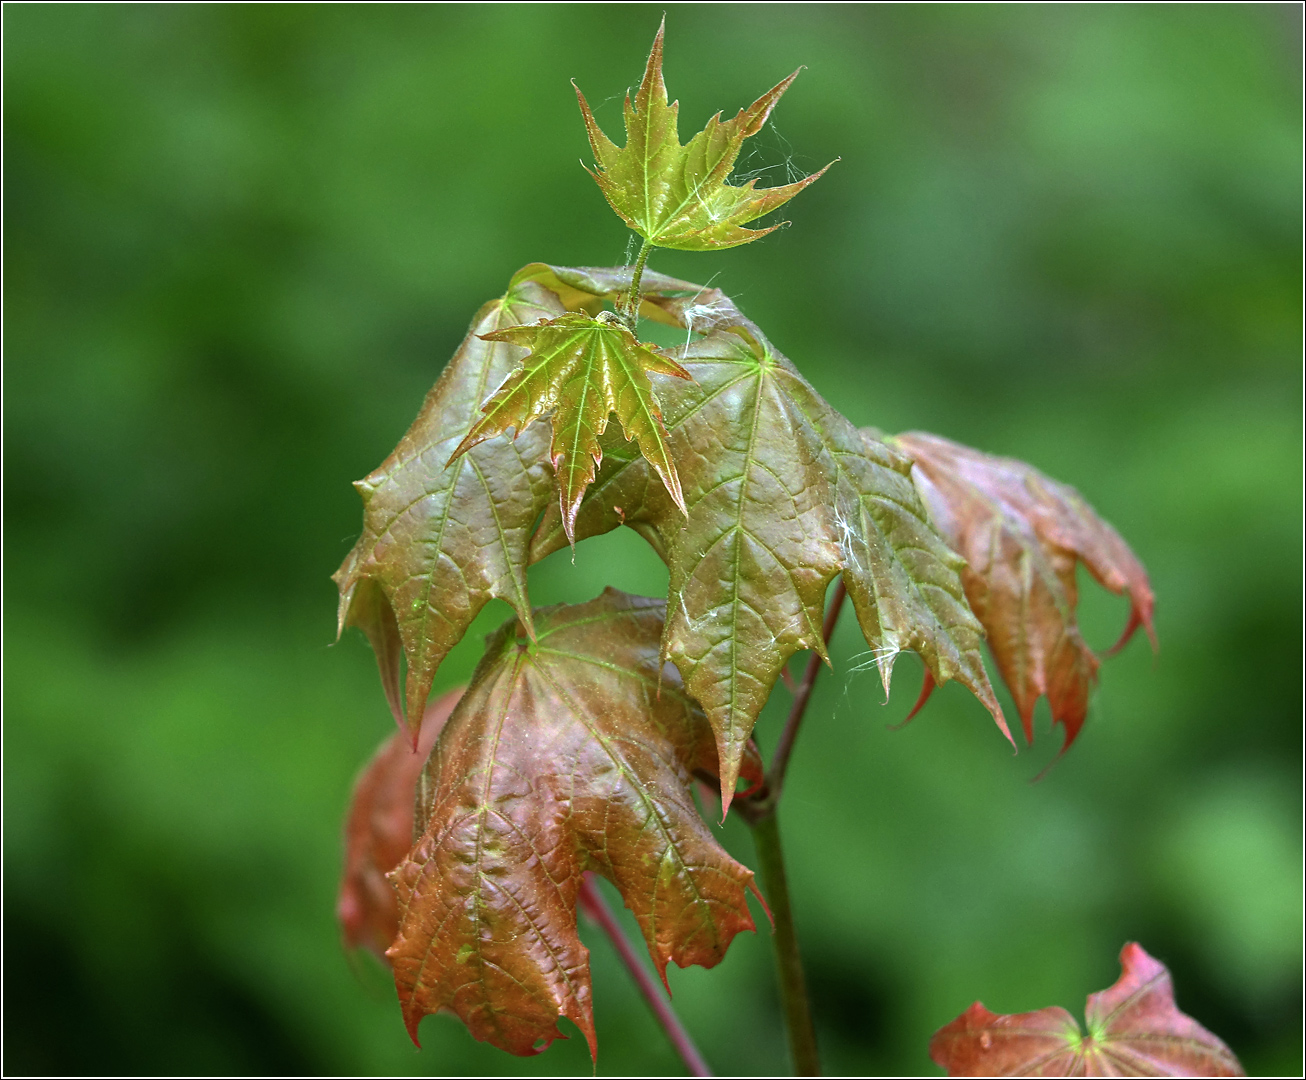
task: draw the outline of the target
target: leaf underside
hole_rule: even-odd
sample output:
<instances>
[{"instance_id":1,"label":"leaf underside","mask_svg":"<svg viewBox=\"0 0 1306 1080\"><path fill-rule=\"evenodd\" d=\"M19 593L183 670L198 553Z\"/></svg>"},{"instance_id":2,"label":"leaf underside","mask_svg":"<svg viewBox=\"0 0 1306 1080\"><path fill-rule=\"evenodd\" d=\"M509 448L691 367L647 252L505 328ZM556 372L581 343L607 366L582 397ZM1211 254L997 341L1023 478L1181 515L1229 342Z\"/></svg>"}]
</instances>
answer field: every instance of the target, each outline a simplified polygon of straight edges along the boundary
<instances>
[{"instance_id":1,"label":"leaf underside","mask_svg":"<svg viewBox=\"0 0 1306 1080\"><path fill-rule=\"evenodd\" d=\"M716 775L717 759L711 728L659 656L663 605L609 589L589 604L537 610L533 644L510 622L489 639L486 657L435 745L424 772L423 835L391 876L399 898L400 931L389 953L408 1030L414 1039L422 1016L445 1008L457 1014L475 1037L521 1056L537 1052L559 1036L557 1017L572 1019L596 1050L587 952L576 931L577 898L584 871L593 870L616 884L644 934L651 957L664 978L668 962L712 966L721 959L736 932L754 927L744 897L753 875L721 849L695 809L691 788L693 774ZM761 765L754 752L744 774L760 779Z\"/></svg>"},{"instance_id":2,"label":"leaf underside","mask_svg":"<svg viewBox=\"0 0 1306 1080\"><path fill-rule=\"evenodd\" d=\"M1060 1006L1017 1015L995 1015L978 1002L933 1036L929 1056L951 1076L1245 1076L1235 1056L1220 1039L1176 1008L1169 971L1135 943L1128 943L1121 952L1122 977L1109 989L1089 996L1086 1012L1088 1035L1083 1035L1076 1020Z\"/></svg>"},{"instance_id":3,"label":"leaf underside","mask_svg":"<svg viewBox=\"0 0 1306 1080\"><path fill-rule=\"evenodd\" d=\"M686 250L708 250L732 247L755 240L781 226L752 230L741 227L781 206L822 175L825 169L798 182L757 191L755 178L738 187L727 182L745 139L761 130L777 101L797 76L796 71L730 120L722 122L718 113L682 148L677 129L678 103L668 104L662 69L664 25L658 31L633 103L627 93L624 110L627 144L619 149L600 129L580 89L576 90L597 168L590 171L612 208L630 227L656 246Z\"/></svg>"},{"instance_id":4,"label":"leaf underside","mask_svg":"<svg viewBox=\"0 0 1306 1080\"><path fill-rule=\"evenodd\" d=\"M453 453L454 458L511 427L520 433L545 413L553 413L550 454L558 484L560 504L569 537L579 503L603 456L599 441L607 426L609 417L615 411L627 440L634 440L678 507L684 504L660 409L648 372L685 379L690 377L679 364L637 341L633 333L615 319L570 313L532 326L512 327L482 336L488 341L503 342L529 349L529 353L482 408L482 415Z\"/></svg>"},{"instance_id":5,"label":"leaf underside","mask_svg":"<svg viewBox=\"0 0 1306 1080\"><path fill-rule=\"evenodd\" d=\"M1005 722L985 673L979 647L983 634L966 601L959 574L963 564L935 532L911 482L909 460L851 424L827 404L733 303L717 290L656 301L664 315L704 335L677 355L694 380L666 387L664 415L684 494L686 514L675 506L641 457L612 434L604 440L604 462L576 517L577 540L626 524L643 534L668 564L671 580L663 654L679 668L689 692L702 704L717 734L726 804L734 787L735 771L759 713L787 660L802 648L825 654L822 630L825 588L840 571L887 690L895 657L905 649L919 652L936 681L959 680L977 694L1005 733ZM550 507L531 545L534 562L568 542L560 515Z\"/></svg>"},{"instance_id":6,"label":"leaf underside","mask_svg":"<svg viewBox=\"0 0 1306 1080\"><path fill-rule=\"evenodd\" d=\"M1048 696L1054 722L1064 726L1063 752L1072 743L1083 725L1100 660L1082 639L1076 620L1076 561L1081 560L1098 582L1114 593L1129 595L1131 615L1116 649L1142 624L1155 644L1152 617L1154 598L1144 567L1114 529L1100 518L1075 490L1050 479L1024 462L992 456L928 433L912 432L892 438L891 443L914 461L912 477L941 534L967 560L962 576L970 606L986 629L989 647L1016 703L1027 739L1033 741L1032 716L1039 696Z\"/></svg>"},{"instance_id":7,"label":"leaf underside","mask_svg":"<svg viewBox=\"0 0 1306 1080\"><path fill-rule=\"evenodd\" d=\"M394 889L384 876L398 865L413 844L414 802L417 782L433 744L463 692L458 688L432 701L426 709L416 750L404 732L395 732L383 742L355 784L345 827L345 861L337 913L345 943L352 948L365 947L382 957L393 942L398 930L398 911Z\"/></svg>"}]
</instances>

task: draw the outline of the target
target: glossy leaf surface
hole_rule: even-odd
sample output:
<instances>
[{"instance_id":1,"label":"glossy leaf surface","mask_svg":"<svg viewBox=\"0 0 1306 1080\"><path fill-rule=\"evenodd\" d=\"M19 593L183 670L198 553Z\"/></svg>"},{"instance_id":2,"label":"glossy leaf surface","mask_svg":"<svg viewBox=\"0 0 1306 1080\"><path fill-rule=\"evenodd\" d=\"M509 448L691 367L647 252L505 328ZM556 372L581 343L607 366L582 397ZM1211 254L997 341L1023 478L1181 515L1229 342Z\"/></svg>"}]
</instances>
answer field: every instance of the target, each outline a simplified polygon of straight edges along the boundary
<instances>
[{"instance_id":1,"label":"glossy leaf surface","mask_svg":"<svg viewBox=\"0 0 1306 1080\"><path fill-rule=\"evenodd\" d=\"M614 882L639 923L656 966L718 963L736 932L754 927L744 898L753 875L722 850L696 811L691 792L693 774L716 775L717 759L711 728L659 657L663 605L610 590L588 604L537 611L534 644L510 622L492 637L476 676L436 743L425 772L426 824L421 839L391 876L400 898L400 934L389 952L408 1029L415 1039L421 1017L443 1008L455 1012L476 1037L517 1054L531 1054L560 1036L555 1020L566 1015L595 1046L588 955L577 933L577 895L586 869ZM760 778L760 761L751 754L744 775Z\"/></svg>"},{"instance_id":2,"label":"glossy leaf surface","mask_svg":"<svg viewBox=\"0 0 1306 1080\"><path fill-rule=\"evenodd\" d=\"M1016 1015L994 1015L978 1002L932 1037L929 1056L952 1076L1241 1076L1245 1074L1231 1051L1220 1039L1176 1008L1169 971L1136 944L1130 942L1121 952L1122 976L1110 989L1089 996L1086 1012L1087 1036L1068 1012L1058 1006Z\"/></svg>"},{"instance_id":3,"label":"glossy leaf surface","mask_svg":"<svg viewBox=\"0 0 1306 1080\"><path fill-rule=\"evenodd\" d=\"M668 104L662 69L664 27L659 28L633 105L627 94L624 110L627 144L620 149L601 131L579 87L577 94L597 168L591 172L613 209L634 230L656 246L694 251L728 248L755 240L780 226L751 230L741 227L779 207L821 176L825 168L800 182L757 191L755 178L740 187L726 183L746 138L759 132L782 94L799 74L795 72L727 122L716 113L686 147L679 144L677 103Z\"/></svg>"},{"instance_id":4,"label":"glossy leaf surface","mask_svg":"<svg viewBox=\"0 0 1306 1080\"><path fill-rule=\"evenodd\" d=\"M951 546L967 560L961 575L971 607L986 629L989 647L1017 705L1027 738L1032 740L1032 715L1039 696L1048 697L1054 721L1065 726L1064 748L1071 744L1083 725L1100 661L1080 635L1075 615L1077 601L1076 564L1079 559L1105 588L1129 596L1132 612L1118 647L1142 624L1152 636L1153 593L1143 566L1116 532L1072 488L1050 479L1024 462L992 456L931 434L912 432L891 441L915 462L912 475L932 518Z\"/></svg>"},{"instance_id":5,"label":"glossy leaf surface","mask_svg":"<svg viewBox=\"0 0 1306 1080\"><path fill-rule=\"evenodd\" d=\"M515 275L505 296L483 306L454 356L426 398L417 419L391 455L376 471L355 484L365 504L362 536L334 576L340 592L339 629L356 625L365 631L376 653L387 698L401 728L407 714L412 738L440 663L491 597L508 600L531 633L531 612L526 583L528 533L554 496L547 432L535 425L514 440L502 435L488 439L445 466L451 454L482 415L480 406L518 366L527 349L507 342L485 340L480 335L577 311L597 313L605 301L628 290L632 271L620 268L566 268L534 262ZM675 321L658 306L662 293L679 295L698 287L648 271L644 274L644 312L667 323ZM406 681L400 676L403 659L407 664Z\"/></svg>"},{"instance_id":6,"label":"glossy leaf surface","mask_svg":"<svg viewBox=\"0 0 1306 1080\"><path fill-rule=\"evenodd\" d=\"M643 460L615 437L605 441L605 462L579 511L575 528L578 540L627 523L648 539L670 567L670 588L663 651L681 672L690 693L702 704L717 734L726 797L759 712L787 660L801 648L824 654L822 619L827 584L841 571L887 688L895 656L907 649L918 651L937 680L959 679L981 698L1005 732L1005 722L988 682L979 648L983 633L967 605L958 573L962 563L933 529L910 480L910 461L857 429L830 407L729 299L714 291L659 301L665 314L707 335L677 354L695 381L668 387L664 413L685 496L686 516L673 504ZM531 559L539 559L567 543L562 521L551 508L536 534Z\"/></svg>"},{"instance_id":7,"label":"glossy leaf surface","mask_svg":"<svg viewBox=\"0 0 1306 1080\"><path fill-rule=\"evenodd\" d=\"M690 377L679 364L644 345L608 311L595 316L571 313L530 326L513 327L484 335L487 341L504 342L531 350L482 408L483 413L454 452L453 458L511 427L522 433L540 416L552 412L551 458L557 480L564 523L569 536L573 530L576 511L602 457L599 439L607 427L609 416L615 411L627 439L635 441L677 505L683 507L683 499L660 408L648 372L685 379Z\"/></svg>"},{"instance_id":8,"label":"glossy leaf surface","mask_svg":"<svg viewBox=\"0 0 1306 1080\"><path fill-rule=\"evenodd\" d=\"M383 742L357 780L345 824L345 861L337 914L347 946L367 947L381 957L393 942L398 929L398 910L394 889L384 876L398 865L413 844L414 807L417 782L435 740L461 696L462 688L442 695L426 707L416 750L404 732L396 732Z\"/></svg>"},{"instance_id":9,"label":"glossy leaf surface","mask_svg":"<svg viewBox=\"0 0 1306 1080\"><path fill-rule=\"evenodd\" d=\"M557 295L533 281L523 281L481 309L459 349L426 398L417 419L391 455L376 471L355 484L364 502L364 532L334 577L340 591L339 627L360 626L371 640L394 716L414 740L438 666L485 604L496 596L510 603L529 631L532 623L523 562L531 529L550 498L552 486L544 431L526 430L516 441L503 437L487 441L445 467L451 453L475 423L481 402L518 364L526 350L510 343L484 340L480 335L564 313ZM400 656L407 661L406 688L400 689Z\"/></svg>"}]
</instances>

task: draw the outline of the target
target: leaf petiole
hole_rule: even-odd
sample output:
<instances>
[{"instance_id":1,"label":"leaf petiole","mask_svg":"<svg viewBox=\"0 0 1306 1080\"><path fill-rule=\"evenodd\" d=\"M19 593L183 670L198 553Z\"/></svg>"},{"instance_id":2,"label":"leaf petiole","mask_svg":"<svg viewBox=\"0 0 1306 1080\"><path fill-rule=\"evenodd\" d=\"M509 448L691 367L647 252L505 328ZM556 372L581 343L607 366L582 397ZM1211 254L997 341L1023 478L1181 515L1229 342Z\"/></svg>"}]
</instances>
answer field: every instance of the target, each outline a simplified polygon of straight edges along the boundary
<instances>
[{"instance_id":1,"label":"leaf petiole","mask_svg":"<svg viewBox=\"0 0 1306 1080\"><path fill-rule=\"evenodd\" d=\"M642 245L637 257L632 273L631 283L623 310L617 311L633 334L636 329L640 299L640 284L649 254L654 246L651 241L645 240Z\"/></svg>"}]
</instances>

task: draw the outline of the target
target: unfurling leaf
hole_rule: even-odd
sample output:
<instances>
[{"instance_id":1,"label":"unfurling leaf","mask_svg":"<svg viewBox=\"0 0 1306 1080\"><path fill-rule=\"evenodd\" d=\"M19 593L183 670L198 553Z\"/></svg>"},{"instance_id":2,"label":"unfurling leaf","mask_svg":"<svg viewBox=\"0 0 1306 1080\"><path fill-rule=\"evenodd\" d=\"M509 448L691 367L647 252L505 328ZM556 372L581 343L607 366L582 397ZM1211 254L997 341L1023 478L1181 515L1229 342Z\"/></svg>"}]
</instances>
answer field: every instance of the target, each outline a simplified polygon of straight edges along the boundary
<instances>
[{"instance_id":1,"label":"unfurling leaf","mask_svg":"<svg viewBox=\"0 0 1306 1080\"><path fill-rule=\"evenodd\" d=\"M634 440L678 507L684 505L675 465L668 451L666 430L648 372L688 379L689 375L680 365L637 341L634 334L608 311L593 317L571 313L533 325L514 327L483 335L484 339L528 348L530 352L482 407L483 414L454 451L451 460L510 427L521 433L545 413L553 413L550 455L557 478L561 508L568 535L572 534L576 511L602 457L599 439L607 427L609 415L616 412L627 440Z\"/></svg>"},{"instance_id":2,"label":"unfurling leaf","mask_svg":"<svg viewBox=\"0 0 1306 1080\"><path fill-rule=\"evenodd\" d=\"M1022 461L995 457L930 434L912 432L890 441L915 462L912 474L922 498L941 533L967 561L962 576L970 606L986 629L989 646L1019 710L1027 739L1032 740L1032 715L1039 696L1047 695L1054 721L1065 726L1063 750L1071 745L1083 724L1100 661L1082 638L1076 620L1076 561L1081 559L1095 578L1112 593L1127 593L1131 604L1130 618L1116 649L1124 644L1140 624L1155 641L1152 624L1154 598L1144 567L1118 534L1071 488L1052 480Z\"/></svg>"},{"instance_id":3,"label":"unfurling leaf","mask_svg":"<svg viewBox=\"0 0 1306 1080\"><path fill-rule=\"evenodd\" d=\"M1058 1006L1016 1015L994 1015L978 1002L932 1037L929 1056L952 1076L1245 1076L1235 1056L1220 1039L1176 1008L1169 971L1136 944L1130 942L1121 952L1122 976L1110 989L1089 996L1086 1013L1088 1035L1083 1035L1075 1018Z\"/></svg>"},{"instance_id":4,"label":"unfurling leaf","mask_svg":"<svg viewBox=\"0 0 1306 1080\"><path fill-rule=\"evenodd\" d=\"M572 1019L595 1049L588 955L577 934L577 898L584 871L593 870L614 882L637 919L656 967L717 964L736 932L754 927L744 897L753 875L721 849L695 809L691 788L693 774L717 775L717 756L710 726L659 656L663 604L609 590L589 604L538 610L534 643L511 622L489 639L486 656L434 747L423 776L425 832L393 874L400 905L400 934L389 951L407 1027L414 1040L421 1017L443 1008L457 1013L475 1037L517 1054L530 1054L559 1036L557 1017ZM759 780L762 769L754 751L743 774Z\"/></svg>"},{"instance_id":5,"label":"unfurling leaf","mask_svg":"<svg viewBox=\"0 0 1306 1080\"><path fill-rule=\"evenodd\" d=\"M673 504L641 458L614 436L604 440L604 462L576 517L577 540L627 524L646 537L670 567L670 585L663 653L679 668L689 692L703 705L717 735L723 792L728 805L737 768L760 710L789 657L802 648L824 653L822 622L826 586L840 571L887 688L895 656L907 649L918 651L937 680L959 679L984 702L1005 734L1006 725L987 678L979 648L983 633L967 604L958 573L963 564L932 528L910 479L911 461L855 428L825 401L720 291L702 291L690 297L658 300L665 315L706 335L678 355L695 381L668 385L664 398L666 423L685 496L686 516ZM530 557L536 561L567 543L558 513L550 507L536 534Z\"/></svg>"},{"instance_id":6,"label":"unfurling leaf","mask_svg":"<svg viewBox=\"0 0 1306 1080\"><path fill-rule=\"evenodd\" d=\"M347 946L366 947L383 957L399 930L396 894L384 875L397 866L412 845L416 786L430 750L463 691L459 689L442 695L426 707L416 750L403 732L396 732L383 742L356 782L345 827L345 860L337 914Z\"/></svg>"},{"instance_id":7,"label":"unfurling leaf","mask_svg":"<svg viewBox=\"0 0 1306 1080\"><path fill-rule=\"evenodd\" d=\"M624 111L627 137L625 148L619 148L601 131L580 89L576 90L597 167L591 172L613 209L635 231L656 246L686 250L706 250L732 247L757 239L780 225L753 231L741 227L779 207L824 174L825 168L801 181L774 188L755 190L756 179L738 187L726 183L746 138L760 131L780 97L797 76L795 72L729 121L722 122L717 112L687 146L680 146L677 125L678 103L668 104L662 69L664 26L659 28L633 105L627 94Z\"/></svg>"},{"instance_id":8,"label":"unfurling leaf","mask_svg":"<svg viewBox=\"0 0 1306 1080\"><path fill-rule=\"evenodd\" d=\"M488 601L496 596L512 604L528 633L533 632L526 582L526 553L530 531L550 499L553 485L546 434L542 427L486 440L445 467L450 455L481 415L479 406L517 367L526 350L510 343L484 340L480 335L561 315L568 310L598 311L604 301L630 288L630 269L568 268L534 263L515 275L505 296L482 307L468 334L429 394L410 430L379 469L355 484L364 500L364 533L334 576L340 592L339 629L357 625L368 635L377 657L383 685L395 719L414 737L438 667ZM695 285L650 272L644 274L643 312L664 322L674 321L658 306L663 294L693 292ZM407 680L401 680L401 657L407 659Z\"/></svg>"}]
</instances>

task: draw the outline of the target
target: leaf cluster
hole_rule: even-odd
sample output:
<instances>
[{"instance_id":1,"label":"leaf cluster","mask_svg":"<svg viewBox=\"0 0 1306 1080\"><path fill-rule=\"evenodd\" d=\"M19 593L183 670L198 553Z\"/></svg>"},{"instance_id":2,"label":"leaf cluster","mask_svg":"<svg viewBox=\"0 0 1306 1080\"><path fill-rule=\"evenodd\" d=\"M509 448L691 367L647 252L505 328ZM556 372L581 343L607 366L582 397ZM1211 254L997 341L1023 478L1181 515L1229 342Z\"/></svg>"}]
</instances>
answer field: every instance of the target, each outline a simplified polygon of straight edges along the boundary
<instances>
[{"instance_id":1,"label":"leaf cluster","mask_svg":"<svg viewBox=\"0 0 1306 1080\"><path fill-rule=\"evenodd\" d=\"M718 845L694 806L694 781L707 783L727 813L741 779L778 797L751 737L760 712L795 652L809 650L826 663L826 593L839 577L888 694L896 657L914 651L927 668L921 706L934 686L955 679L971 691L1012 739L981 656L985 637L1031 739L1034 702L1046 695L1070 745L1082 725L1099 663L1075 625L1077 561L1132 606L1121 645L1140 624L1151 634L1152 595L1145 571L1121 539L1075 492L1031 468L919 432L891 437L855 426L828 403L722 291L644 271L651 247L707 250L747 243L774 229L744 229L820 176L769 190L727 182L745 139L759 131L793 75L726 122L718 114L685 146L679 142L676 104L666 102L660 29L638 91L625 102L626 146L608 140L577 89L604 197L645 243L632 269L527 265L481 310L405 436L381 467L356 484L364 503L364 532L338 571L339 627L359 626L373 643L387 700L403 734L380 752L356 789L340 912L347 940L383 952L392 965L410 1035L428 1012L452 1010L476 1037L522 1055L558 1038L557 1017L569 1017L596 1046L587 955L576 928L585 873L607 876L636 917L655 966L718 963L736 932L754 927L746 899L753 875ZM666 602L609 591L588 603L533 611L526 580L530 564L622 525L642 535L669 569ZM486 604L497 597L516 613L494 636L466 694L427 705L439 666ZM641 316L684 331L685 346L667 351L638 340Z\"/></svg>"},{"instance_id":2,"label":"leaf cluster","mask_svg":"<svg viewBox=\"0 0 1306 1080\"><path fill-rule=\"evenodd\" d=\"M693 810L688 777L710 778L727 810L739 779L762 780L751 729L788 659L804 648L826 656L822 628L827 587L840 574L887 690L895 660L905 650L921 655L932 683L956 679L973 691L1009 736L979 650L986 635L1023 714L1038 694L1083 701L1096 668L1074 625L1073 564L1082 557L1106 587L1130 593L1135 621L1150 625L1152 596L1141 567L1115 533L1072 492L1026 467L918 433L888 439L847 422L723 293L652 273L645 275L640 311L689 335L688 345L648 368L661 403L660 433L682 487L679 501L626 424L593 435L594 479L575 497L542 424L520 416L498 435L477 427L526 383L537 339L515 331L627 333L597 316L630 288L630 270L529 265L513 277L504 296L484 306L396 452L358 486L365 506L363 535L338 572L341 626L361 626L375 645L384 686L411 745L439 664L491 597L510 602L517 616L492 639L473 684L434 745L415 822L422 838L396 863L398 936L389 950L411 1032L424 1013L453 1008L476 1035L520 1054L557 1036L556 1016L569 1016L593 1039L584 950L575 934L579 876L590 868L611 877L642 922L654 962L715 963L735 932L752 924L743 897L752 877L718 847ZM528 565L564 547L623 525L640 532L669 567L666 605L609 592L589 605L533 612L526 583ZM663 837L652 850L623 853L622 837ZM576 365L605 348L561 345ZM574 404L575 388L558 391L553 415Z\"/></svg>"}]
</instances>

